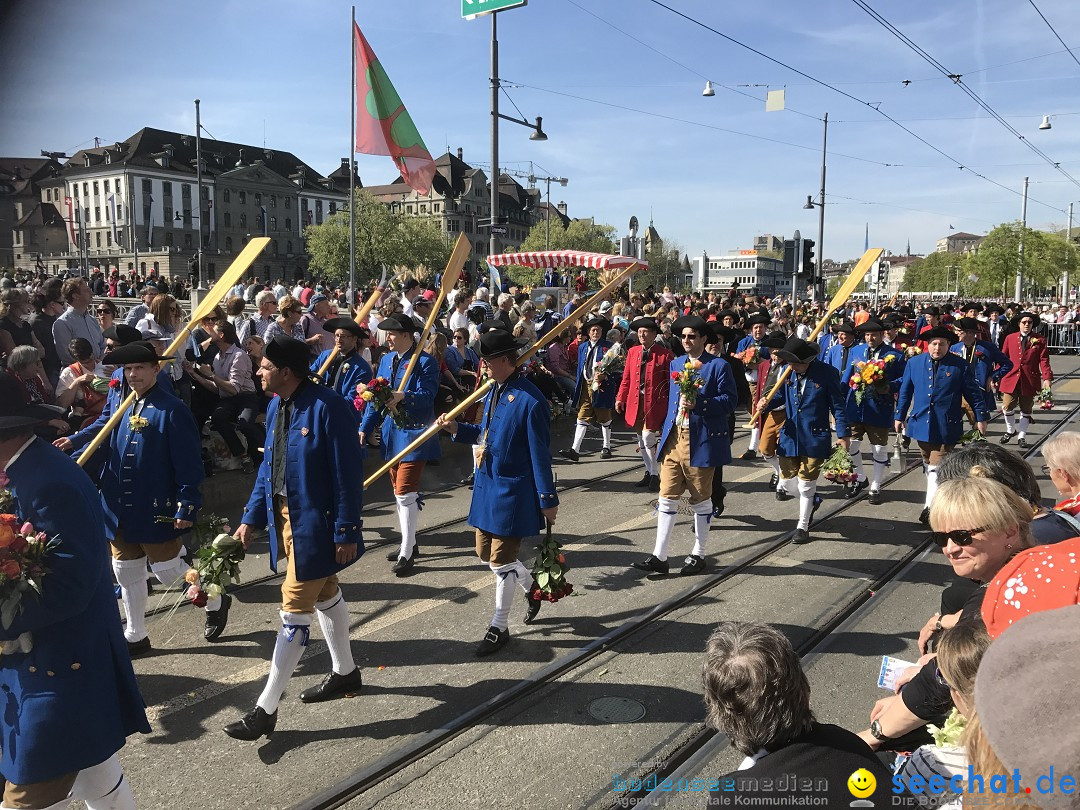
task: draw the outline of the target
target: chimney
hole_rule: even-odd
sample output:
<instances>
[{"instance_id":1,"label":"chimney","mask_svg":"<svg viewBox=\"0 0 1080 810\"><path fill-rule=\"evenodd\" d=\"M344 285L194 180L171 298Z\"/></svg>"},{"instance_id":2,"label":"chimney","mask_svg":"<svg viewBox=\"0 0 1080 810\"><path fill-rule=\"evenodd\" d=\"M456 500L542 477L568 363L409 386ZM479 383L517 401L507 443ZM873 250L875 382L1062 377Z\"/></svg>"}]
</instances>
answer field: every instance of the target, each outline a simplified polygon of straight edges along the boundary
<instances>
[{"instance_id":1,"label":"chimney","mask_svg":"<svg viewBox=\"0 0 1080 810\"><path fill-rule=\"evenodd\" d=\"M463 150L460 146L457 149L457 157L459 160L463 160Z\"/></svg>"},{"instance_id":2,"label":"chimney","mask_svg":"<svg viewBox=\"0 0 1080 810\"><path fill-rule=\"evenodd\" d=\"M560 201L557 205L557 211L564 216L568 216L567 211L567 205L564 201Z\"/></svg>"},{"instance_id":3,"label":"chimney","mask_svg":"<svg viewBox=\"0 0 1080 810\"><path fill-rule=\"evenodd\" d=\"M345 168L347 172L348 170L349 162L349 158L342 158L341 161L341 167Z\"/></svg>"}]
</instances>

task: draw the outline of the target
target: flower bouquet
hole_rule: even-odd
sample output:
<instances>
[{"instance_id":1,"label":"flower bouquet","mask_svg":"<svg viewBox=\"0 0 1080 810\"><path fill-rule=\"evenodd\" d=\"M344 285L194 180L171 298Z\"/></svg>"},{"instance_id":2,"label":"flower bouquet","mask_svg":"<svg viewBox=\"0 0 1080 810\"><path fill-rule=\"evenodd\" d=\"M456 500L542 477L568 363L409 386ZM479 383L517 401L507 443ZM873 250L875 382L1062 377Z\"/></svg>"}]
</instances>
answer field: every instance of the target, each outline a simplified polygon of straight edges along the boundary
<instances>
[{"instance_id":1,"label":"flower bouquet","mask_svg":"<svg viewBox=\"0 0 1080 810\"><path fill-rule=\"evenodd\" d=\"M985 438L981 431L977 429L972 429L964 433L963 433L956 443L957 446L962 446L976 442L985 441Z\"/></svg>"},{"instance_id":2,"label":"flower bouquet","mask_svg":"<svg viewBox=\"0 0 1080 810\"><path fill-rule=\"evenodd\" d=\"M625 365L625 356L623 352L613 347L607 351L596 366L591 385L593 391L599 391L601 387L610 375L621 375Z\"/></svg>"},{"instance_id":3,"label":"flower bouquet","mask_svg":"<svg viewBox=\"0 0 1080 810\"><path fill-rule=\"evenodd\" d=\"M1053 397L1051 389L1047 387L1040 390L1037 396L1040 410L1049 411L1054 407Z\"/></svg>"},{"instance_id":4,"label":"flower bouquet","mask_svg":"<svg viewBox=\"0 0 1080 810\"><path fill-rule=\"evenodd\" d=\"M826 480L845 485L854 483L857 479L852 458L848 452L843 446L838 444L832 453L822 466L822 471Z\"/></svg>"},{"instance_id":5,"label":"flower bouquet","mask_svg":"<svg viewBox=\"0 0 1080 810\"><path fill-rule=\"evenodd\" d=\"M688 359L682 370L671 374L672 380L676 383L681 395L679 421L684 423L688 418L689 412L695 406L697 394L704 385L704 381L698 372L703 365L699 359L690 360Z\"/></svg>"},{"instance_id":6,"label":"flower bouquet","mask_svg":"<svg viewBox=\"0 0 1080 810\"><path fill-rule=\"evenodd\" d=\"M359 384L356 389L357 395L354 399L354 406L358 410L363 410L367 403L373 403L380 413L391 418L398 427L403 427L407 422L406 414L402 409L392 410L387 405L395 392L386 378L379 376L366 383Z\"/></svg>"},{"instance_id":7,"label":"flower bouquet","mask_svg":"<svg viewBox=\"0 0 1080 810\"><path fill-rule=\"evenodd\" d=\"M38 532L28 521L21 524L15 514L0 514L0 624L5 630L9 629L16 616L22 609L22 600L26 594L32 593L39 597L43 594L43 580L49 572L46 558L59 543L57 538L48 539L43 532ZM0 654L25 653L30 652L33 646L31 633L25 631L16 639L4 641L0 646Z\"/></svg>"},{"instance_id":8,"label":"flower bouquet","mask_svg":"<svg viewBox=\"0 0 1080 810\"><path fill-rule=\"evenodd\" d=\"M917 345L913 344L905 348L904 353L905 359L910 359L924 352Z\"/></svg>"},{"instance_id":9,"label":"flower bouquet","mask_svg":"<svg viewBox=\"0 0 1080 810\"><path fill-rule=\"evenodd\" d=\"M193 553L193 568L189 570L185 576L185 580L188 584L187 597L195 607L205 607L208 599L223 596L229 584L240 582L240 562L245 558L245 551L240 540L227 533L220 533L210 543L199 548Z\"/></svg>"},{"instance_id":10,"label":"flower bouquet","mask_svg":"<svg viewBox=\"0 0 1080 810\"><path fill-rule=\"evenodd\" d=\"M529 597L533 599L542 599L553 603L573 592L573 586L564 578L568 568L565 556L561 551L561 545L552 538L550 526L546 536L538 546L538 552L533 564L532 571L535 583Z\"/></svg>"},{"instance_id":11,"label":"flower bouquet","mask_svg":"<svg viewBox=\"0 0 1080 810\"><path fill-rule=\"evenodd\" d=\"M760 349L757 345L752 344L741 352L735 355L743 364L747 371L751 371L757 368L762 359Z\"/></svg>"},{"instance_id":12,"label":"flower bouquet","mask_svg":"<svg viewBox=\"0 0 1080 810\"><path fill-rule=\"evenodd\" d=\"M886 374L887 367L894 359L894 355L887 355L886 357L872 361L855 361L854 370L849 382L850 386L854 391L857 404L861 405L868 394L877 397L888 397L890 393L888 380Z\"/></svg>"}]
</instances>

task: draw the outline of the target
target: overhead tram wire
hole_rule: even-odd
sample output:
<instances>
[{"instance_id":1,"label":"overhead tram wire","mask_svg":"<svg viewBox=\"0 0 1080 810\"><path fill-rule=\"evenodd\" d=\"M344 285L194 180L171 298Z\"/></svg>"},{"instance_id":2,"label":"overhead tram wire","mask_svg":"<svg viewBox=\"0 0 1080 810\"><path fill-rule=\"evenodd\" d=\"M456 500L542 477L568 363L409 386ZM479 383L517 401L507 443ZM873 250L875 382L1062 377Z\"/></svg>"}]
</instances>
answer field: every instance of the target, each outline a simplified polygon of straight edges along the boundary
<instances>
[{"instance_id":1,"label":"overhead tram wire","mask_svg":"<svg viewBox=\"0 0 1080 810\"><path fill-rule=\"evenodd\" d=\"M1023 196L1022 192L983 174L966 165L927 140L875 105L836 87L736 39L709 25L674 8L659 0L647 0L651 3L679 17L763 58L865 107L871 109L953 164L958 168L1016 196ZM1027 195L1028 202L1038 204L1059 211L1058 207Z\"/></svg>"},{"instance_id":2,"label":"overhead tram wire","mask_svg":"<svg viewBox=\"0 0 1080 810\"><path fill-rule=\"evenodd\" d=\"M1027 0L1035 10L1043 21L1069 54L1072 59L1080 66L1080 60L1069 46L1065 43L1052 24L1048 20L1033 0Z\"/></svg>"},{"instance_id":3,"label":"overhead tram wire","mask_svg":"<svg viewBox=\"0 0 1080 810\"><path fill-rule=\"evenodd\" d=\"M863 0L851 0L861 9L915 53L948 78L982 109L1015 137L1057 171L1080 189L1080 182L1061 166L1060 162L1055 161L1030 141L976 93L963 82L962 75L953 73L944 66Z\"/></svg>"}]
</instances>

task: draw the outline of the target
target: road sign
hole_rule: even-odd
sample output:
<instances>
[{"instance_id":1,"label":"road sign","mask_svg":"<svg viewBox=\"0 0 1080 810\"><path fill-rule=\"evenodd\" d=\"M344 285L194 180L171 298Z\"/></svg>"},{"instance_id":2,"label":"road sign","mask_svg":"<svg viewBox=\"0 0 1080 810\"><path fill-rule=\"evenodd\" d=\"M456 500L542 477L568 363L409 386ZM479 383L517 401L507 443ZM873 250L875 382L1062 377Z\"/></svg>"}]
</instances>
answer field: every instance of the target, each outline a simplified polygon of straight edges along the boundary
<instances>
[{"instance_id":1,"label":"road sign","mask_svg":"<svg viewBox=\"0 0 1080 810\"><path fill-rule=\"evenodd\" d=\"M478 16L515 7L522 6L527 4L527 0L462 0L462 16L466 19L472 19Z\"/></svg>"},{"instance_id":2,"label":"road sign","mask_svg":"<svg viewBox=\"0 0 1080 810\"><path fill-rule=\"evenodd\" d=\"M505 226L498 225L491 227L491 234L496 235L504 236L508 234L508 228Z\"/></svg>"}]
</instances>

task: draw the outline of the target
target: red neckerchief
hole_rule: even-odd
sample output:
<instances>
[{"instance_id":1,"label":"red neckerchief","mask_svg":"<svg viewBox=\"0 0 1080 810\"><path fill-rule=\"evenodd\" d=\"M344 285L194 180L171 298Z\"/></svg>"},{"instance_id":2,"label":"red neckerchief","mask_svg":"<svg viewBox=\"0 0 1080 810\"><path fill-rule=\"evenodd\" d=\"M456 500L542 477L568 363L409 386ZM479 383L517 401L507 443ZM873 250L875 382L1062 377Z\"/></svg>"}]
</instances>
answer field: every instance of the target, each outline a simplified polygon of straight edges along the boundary
<instances>
[{"instance_id":1,"label":"red neckerchief","mask_svg":"<svg viewBox=\"0 0 1080 810\"><path fill-rule=\"evenodd\" d=\"M1066 512L1071 515L1076 516L1080 513L1080 491L1077 494L1055 505L1054 509L1060 511Z\"/></svg>"}]
</instances>

